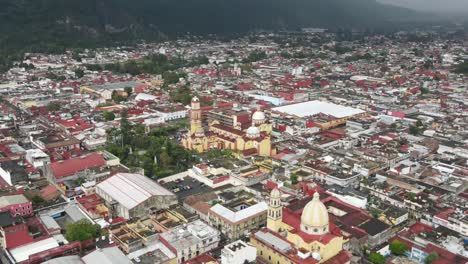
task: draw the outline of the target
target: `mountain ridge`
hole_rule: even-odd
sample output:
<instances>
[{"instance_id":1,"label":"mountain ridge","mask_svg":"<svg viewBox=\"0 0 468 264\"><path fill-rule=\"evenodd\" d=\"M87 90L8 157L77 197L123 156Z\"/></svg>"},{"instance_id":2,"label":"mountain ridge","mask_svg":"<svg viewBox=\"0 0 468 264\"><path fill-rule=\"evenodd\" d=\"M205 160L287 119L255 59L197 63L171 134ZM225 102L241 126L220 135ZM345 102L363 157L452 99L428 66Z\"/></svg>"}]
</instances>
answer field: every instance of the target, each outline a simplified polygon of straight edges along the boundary
<instances>
[{"instance_id":1,"label":"mountain ridge","mask_svg":"<svg viewBox=\"0 0 468 264\"><path fill-rule=\"evenodd\" d=\"M119 40L144 39L153 40L165 35L175 35L190 32L197 34L218 34L241 33L256 30L295 29L301 27L351 28L386 29L393 27L392 21L417 15L417 13L407 9L382 4L374 0L195 0L142 0L136 1L120 0L2 0L0 12L0 46L4 50L14 50L22 47L26 51L49 51L58 47L85 46L101 42L105 43Z\"/></svg>"}]
</instances>

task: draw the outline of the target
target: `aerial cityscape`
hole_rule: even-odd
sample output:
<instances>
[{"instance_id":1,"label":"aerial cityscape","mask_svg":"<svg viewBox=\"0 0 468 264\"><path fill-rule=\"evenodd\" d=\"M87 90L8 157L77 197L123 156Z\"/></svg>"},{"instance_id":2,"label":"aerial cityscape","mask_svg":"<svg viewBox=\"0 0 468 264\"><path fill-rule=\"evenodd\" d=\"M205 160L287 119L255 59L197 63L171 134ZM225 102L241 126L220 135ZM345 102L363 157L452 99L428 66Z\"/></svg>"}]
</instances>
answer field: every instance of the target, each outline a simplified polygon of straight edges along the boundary
<instances>
[{"instance_id":1,"label":"aerial cityscape","mask_svg":"<svg viewBox=\"0 0 468 264\"><path fill-rule=\"evenodd\" d=\"M386 264L441 264L468 263L468 27L456 23L381 32L376 30L318 27L257 31L231 35L190 33L165 39L69 46L56 50L21 49L21 54L1 47L0 75L0 263L11 264L147 263L230 264L258 263L279 264Z\"/></svg>"}]
</instances>

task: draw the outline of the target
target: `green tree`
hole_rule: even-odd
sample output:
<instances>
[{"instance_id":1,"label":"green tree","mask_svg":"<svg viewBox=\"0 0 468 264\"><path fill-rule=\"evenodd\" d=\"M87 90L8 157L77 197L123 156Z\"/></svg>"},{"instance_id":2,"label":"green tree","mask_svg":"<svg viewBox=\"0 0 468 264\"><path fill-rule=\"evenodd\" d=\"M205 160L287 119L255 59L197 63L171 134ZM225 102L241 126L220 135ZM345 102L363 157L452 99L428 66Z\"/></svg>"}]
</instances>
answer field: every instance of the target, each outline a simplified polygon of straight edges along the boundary
<instances>
[{"instance_id":1,"label":"green tree","mask_svg":"<svg viewBox=\"0 0 468 264\"><path fill-rule=\"evenodd\" d=\"M115 114L112 112L105 111L104 113L103 111L103 116L104 120L109 121L111 121L115 119Z\"/></svg>"},{"instance_id":2,"label":"green tree","mask_svg":"<svg viewBox=\"0 0 468 264\"><path fill-rule=\"evenodd\" d=\"M81 185L86 182L86 179L82 177L79 177L76 181L77 184L80 185Z\"/></svg>"},{"instance_id":3,"label":"green tree","mask_svg":"<svg viewBox=\"0 0 468 264\"><path fill-rule=\"evenodd\" d=\"M171 91L169 95L170 95L171 100L187 105L191 102L192 97L191 95L191 91L187 86L183 86L185 87L177 88Z\"/></svg>"},{"instance_id":4,"label":"green tree","mask_svg":"<svg viewBox=\"0 0 468 264\"><path fill-rule=\"evenodd\" d=\"M374 264L385 264L385 257L379 253L374 253L376 252L372 253L371 253L368 258L370 262L372 262Z\"/></svg>"},{"instance_id":5,"label":"green tree","mask_svg":"<svg viewBox=\"0 0 468 264\"><path fill-rule=\"evenodd\" d=\"M48 111L59 111L61 107L61 106L58 102L50 102L46 107Z\"/></svg>"},{"instance_id":6,"label":"green tree","mask_svg":"<svg viewBox=\"0 0 468 264\"><path fill-rule=\"evenodd\" d=\"M455 69L455 73L464 74L468 74L468 60L463 63L458 64Z\"/></svg>"},{"instance_id":7,"label":"green tree","mask_svg":"<svg viewBox=\"0 0 468 264\"><path fill-rule=\"evenodd\" d=\"M380 211L378 209L374 208L373 207L370 211L371 215L375 218L378 218L380 215Z\"/></svg>"},{"instance_id":8,"label":"green tree","mask_svg":"<svg viewBox=\"0 0 468 264\"><path fill-rule=\"evenodd\" d=\"M127 87L124 88L124 90L127 94L127 96L130 96L131 95L133 91L132 87L127 86Z\"/></svg>"},{"instance_id":9,"label":"green tree","mask_svg":"<svg viewBox=\"0 0 468 264\"><path fill-rule=\"evenodd\" d=\"M431 263L439 258L439 256L437 252L432 252L428 255L427 255L424 261L425 264L431 264Z\"/></svg>"},{"instance_id":10,"label":"green tree","mask_svg":"<svg viewBox=\"0 0 468 264\"><path fill-rule=\"evenodd\" d=\"M73 52L72 57L75 61L80 62L82 61L81 56L80 57L79 52Z\"/></svg>"},{"instance_id":11,"label":"green tree","mask_svg":"<svg viewBox=\"0 0 468 264\"><path fill-rule=\"evenodd\" d=\"M181 77L183 77L183 74L179 74L176 72L171 71L167 71L162 74L162 78L164 79L164 85L175 84L178 82Z\"/></svg>"},{"instance_id":12,"label":"green tree","mask_svg":"<svg viewBox=\"0 0 468 264\"><path fill-rule=\"evenodd\" d=\"M293 173L290 175L290 180L292 184L297 184L298 182L298 178L297 174Z\"/></svg>"},{"instance_id":13,"label":"green tree","mask_svg":"<svg viewBox=\"0 0 468 264\"><path fill-rule=\"evenodd\" d=\"M120 130L122 139L121 139L124 145L128 144L130 141L130 139L132 127L129 121L128 120L128 113L127 109L124 109L121 114L120 126Z\"/></svg>"},{"instance_id":14,"label":"green tree","mask_svg":"<svg viewBox=\"0 0 468 264\"><path fill-rule=\"evenodd\" d=\"M102 71L103 69L103 67L101 65L97 64L89 64L85 66L88 70L93 71Z\"/></svg>"},{"instance_id":15,"label":"green tree","mask_svg":"<svg viewBox=\"0 0 468 264\"><path fill-rule=\"evenodd\" d=\"M416 126L410 126L409 131L411 135L415 135L415 136L419 134L420 132L420 128Z\"/></svg>"},{"instance_id":16,"label":"green tree","mask_svg":"<svg viewBox=\"0 0 468 264\"><path fill-rule=\"evenodd\" d=\"M66 226L66 230L65 237L69 242L78 241L83 241L96 238L100 236L100 232L101 230L100 226L96 224L92 224L91 222L86 219L83 219L76 222L67 224Z\"/></svg>"},{"instance_id":17,"label":"green tree","mask_svg":"<svg viewBox=\"0 0 468 264\"><path fill-rule=\"evenodd\" d=\"M159 157L160 167L162 168L166 168L170 166L171 162L171 158L167 152L167 151L163 150Z\"/></svg>"},{"instance_id":18,"label":"green tree","mask_svg":"<svg viewBox=\"0 0 468 264\"><path fill-rule=\"evenodd\" d=\"M79 68L74 71L76 78L82 78L84 75L84 70Z\"/></svg>"},{"instance_id":19,"label":"green tree","mask_svg":"<svg viewBox=\"0 0 468 264\"><path fill-rule=\"evenodd\" d=\"M247 58L246 58L242 61L245 63L256 62L265 59L267 56L265 52L266 51L260 51L257 50L250 52Z\"/></svg>"},{"instance_id":20,"label":"green tree","mask_svg":"<svg viewBox=\"0 0 468 264\"><path fill-rule=\"evenodd\" d=\"M37 195L36 195L31 198L31 202L35 205L39 205L44 203L46 202L41 196Z\"/></svg>"},{"instance_id":21,"label":"green tree","mask_svg":"<svg viewBox=\"0 0 468 264\"><path fill-rule=\"evenodd\" d=\"M117 103L119 103L126 100L126 98L121 95L115 90L114 90L111 95L112 100Z\"/></svg>"},{"instance_id":22,"label":"green tree","mask_svg":"<svg viewBox=\"0 0 468 264\"><path fill-rule=\"evenodd\" d=\"M396 240L395 240L391 243L390 244L390 250L396 255L404 255L408 250L408 246L404 243L400 241Z\"/></svg>"}]
</instances>

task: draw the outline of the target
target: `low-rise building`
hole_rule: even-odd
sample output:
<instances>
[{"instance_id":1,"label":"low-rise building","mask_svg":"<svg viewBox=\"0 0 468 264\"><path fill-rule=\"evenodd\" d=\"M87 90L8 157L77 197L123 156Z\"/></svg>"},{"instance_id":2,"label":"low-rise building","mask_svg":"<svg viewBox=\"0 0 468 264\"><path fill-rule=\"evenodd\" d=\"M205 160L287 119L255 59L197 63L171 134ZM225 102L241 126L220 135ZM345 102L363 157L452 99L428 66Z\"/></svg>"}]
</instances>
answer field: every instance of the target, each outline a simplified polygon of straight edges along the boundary
<instances>
[{"instance_id":1,"label":"low-rise building","mask_svg":"<svg viewBox=\"0 0 468 264\"><path fill-rule=\"evenodd\" d=\"M257 249L241 240L239 240L225 246L224 247L221 252L221 264L243 264L247 262L249 263L255 261L257 256Z\"/></svg>"},{"instance_id":2,"label":"low-rise building","mask_svg":"<svg viewBox=\"0 0 468 264\"><path fill-rule=\"evenodd\" d=\"M33 212L32 204L23 194L20 194L16 195L4 196L0 197L0 212L9 211L10 211L11 215L14 216L27 216L32 214Z\"/></svg>"},{"instance_id":3,"label":"low-rise building","mask_svg":"<svg viewBox=\"0 0 468 264\"><path fill-rule=\"evenodd\" d=\"M209 209L209 223L213 226L217 227L229 240L234 240L242 238L244 236L248 236L252 231L260 228L266 226L266 222L268 206L265 202L261 202L254 204L249 204L243 201L238 201L226 206L218 204Z\"/></svg>"},{"instance_id":4,"label":"low-rise building","mask_svg":"<svg viewBox=\"0 0 468 264\"><path fill-rule=\"evenodd\" d=\"M178 259L178 263L182 263L198 256L213 249L217 248L220 240L220 232L216 229L200 220L195 221L178 227L161 234L160 239L161 241L176 252Z\"/></svg>"},{"instance_id":5,"label":"low-rise building","mask_svg":"<svg viewBox=\"0 0 468 264\"><path fill-rule=\"evenodd\" d=\"M127 173L119 173L99 183L96 187L96 194L105 200L106 205L110 210L113 215L123 217L127 219L135 217L147 215L153 210L165 209L178 202L174 194L144 175Z\"/></svg>"},{"instance_id":6,"label":"low-rise building","mask_svg":"<svg viewBox=\"0 0 468 264\"><path fill-rule=\"evenodd\" d=\"M26 151L26 157L25 155L26 160L29 163L35 168L42 167L47 164L50 163L50 158L48 154L39 149L31 149Z\"/></svg>"}]
</instances>

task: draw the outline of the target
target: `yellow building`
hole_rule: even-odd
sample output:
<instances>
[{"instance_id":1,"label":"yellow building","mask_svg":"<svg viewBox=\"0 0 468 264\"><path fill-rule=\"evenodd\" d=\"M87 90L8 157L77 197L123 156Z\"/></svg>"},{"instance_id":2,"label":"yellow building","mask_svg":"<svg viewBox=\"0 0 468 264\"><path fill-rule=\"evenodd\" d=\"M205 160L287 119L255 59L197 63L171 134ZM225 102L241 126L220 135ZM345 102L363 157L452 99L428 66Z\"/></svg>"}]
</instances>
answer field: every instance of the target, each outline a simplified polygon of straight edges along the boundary
<instances>
[{"instance_id":1,"label":"yellow building","mask_svg":"<svg viewBox=\"0 0 468 264\"><path fill-rule=\"evenodd\" d=\"M240 153L244 155L250 155L257 154L263 156L270 156L275 154L275 150L271 147L271 139L272 125L266 121L264 113L260 111L256 111L252 117L252 125L247 129L243 130L239 127L235 128L230 127L221 124L216 120L208 124L208 131L205 133L202 122L202 112L200 106L200 102L198 98L194 97L191 104L190 125L190 131L182 139L183 146L188 149L195 150L200 153L205 152L211 149L229 149Z\"/></svg>"},{"instance_id":2,"label":"yellow building","mask_svg":"<svg viewBox=\"0 0 468 264\"><path fill-rule=\"evenodd\" d=\"M320 201L318 192L315 193L312 200L302 207L302 200L289 207L283 207L281 203L281 194L278 189L274 189L271 193L269 204L267 223L267 228L261 230L251 235L251 242L257 249L258 258L260 263L283 264L289 264L293 263L306 264L323 263L327 264L338 263L343 264L350 263L351 254L343 249L344 240L339 229L330 221L327 209L324 204Z\"/></svg>"}]
</instances>

